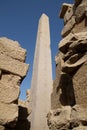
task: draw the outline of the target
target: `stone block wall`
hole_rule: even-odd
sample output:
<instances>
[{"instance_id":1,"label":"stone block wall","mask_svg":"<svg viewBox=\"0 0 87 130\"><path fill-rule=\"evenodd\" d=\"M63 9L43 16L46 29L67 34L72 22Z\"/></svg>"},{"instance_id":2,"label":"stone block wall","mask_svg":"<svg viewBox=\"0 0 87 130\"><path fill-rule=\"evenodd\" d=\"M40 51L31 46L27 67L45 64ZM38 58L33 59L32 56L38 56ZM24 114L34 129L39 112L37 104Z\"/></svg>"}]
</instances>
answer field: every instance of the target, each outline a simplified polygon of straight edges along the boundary
<instances>
[{"instance_id":1,"label":"stone block wall","mask_svg":"<svg viewBox=\"0 0 87 130\"><path fill-rule=\"evenodd\" d=\"M54 80L53 87L53 91L51 95L51 110L48 114L48 118L47 118L49 129L54 130L87 130L87 0L75 0L74 4L70 4L64 3L62 6L59 17L64 19L64 27L61 33L62 37L63 37L61 41L58 44L59 51L56 57L55 56L56 66L56 79Z\"/></svg>"},{"instance_id":2,"label":"stone block wall","mask_svg":"<svg viewBox=\"0 0 87 130\"><path fill-rule=\"evenodd\" d=\"M21 47L17 41L14 41L4 37L0 38L0 130L10 130L14 129L14 128L19 120L19 107L18 102L20 91L20 85L22 81L26 75L28 70L29 65L25 63L26 54L26 50Z\"/></svg>"}]
</instances>

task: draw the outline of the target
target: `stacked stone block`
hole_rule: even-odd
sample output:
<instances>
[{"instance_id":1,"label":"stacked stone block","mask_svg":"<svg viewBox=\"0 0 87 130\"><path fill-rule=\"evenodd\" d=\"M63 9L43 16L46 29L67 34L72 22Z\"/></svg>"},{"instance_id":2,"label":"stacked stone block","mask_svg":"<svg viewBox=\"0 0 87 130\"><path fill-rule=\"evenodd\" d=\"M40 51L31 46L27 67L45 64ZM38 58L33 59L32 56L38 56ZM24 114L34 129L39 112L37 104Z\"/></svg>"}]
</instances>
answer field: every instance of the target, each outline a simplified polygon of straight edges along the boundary
<instances>
[{"instance_id":1,"label":"stacked stone block","mask_svg":"<svg viewBox=\"0 0 87 130\"><path fill-rule=\"evenodd\" d=\"M20 85L23 79L26 75L28 70L28 66L30 66L23 62L25 62L26 54L26 50L22 48L21 47L17 41L13 41L7 38L4 37L0 38L0 130L4 130L5 129L10 130L8 129L14 128L18 120L19 112L18 104L18 100L20 92Z\"/></svg>"},{"instance_id":2,"label":"stacked stone block","mask_svg":"<svg viewBox=\"0 0 87 130\"><path fill-rule=\"evenodd\" d=\"M64 18L64 27L61 33L61 34L63 38L59 43L58 45L59 51L56 57L55 56L56 66L56 79L54 80L53 87L53 91L51 97L51 110L48 115L48 125L51 130L86 130L87 128L87 0L75 0L75 4L68 4L64 3L62 6L60 13L60 18Z\"/></svg>"}]
</instances>

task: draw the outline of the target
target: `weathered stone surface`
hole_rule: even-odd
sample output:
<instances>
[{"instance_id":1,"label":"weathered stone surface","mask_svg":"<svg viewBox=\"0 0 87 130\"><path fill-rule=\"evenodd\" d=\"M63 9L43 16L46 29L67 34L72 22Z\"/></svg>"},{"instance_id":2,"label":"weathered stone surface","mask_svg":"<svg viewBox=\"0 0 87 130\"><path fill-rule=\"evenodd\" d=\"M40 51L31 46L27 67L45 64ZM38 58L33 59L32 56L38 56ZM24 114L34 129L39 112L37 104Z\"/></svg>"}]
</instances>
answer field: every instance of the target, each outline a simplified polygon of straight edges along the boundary
<instances>
[{"instance_id":1,"label":"weathered stone surface","mask_svg":"<svg viewBox=\"0 0 87 130\"><path fill-rule=\"evenodd\" d=\"M76 104L79 104L85 107L87 107L87 60L86 63L83 64L78 70L75 74L73 78L73 84L75 96L76 102Z\"/></svg>"},{"instance_id":2,"label":"weathered stone surface","mask_svg":"<svg viewBox=\"0 0 87 130\"><path fill-rule=\"evenodd\" d=\"M72 43L69 47L69 49L73 51L74 52L78 52L79 53L84 52L84 54L87 50L87 40L83 39L83 40L80 39Z\"/></svg>"},{"instance_id":3,"label":"weathered stone surface","mask_svg":"<svg viewBox=\"0 0 87 130\"><path fill-rule=\"evenodd\" d=\"M5 37L1 37L0 39L0 43L1 42L10 46L19 47L20 47L20 44L16 41L14 41Z\"/></svg>"},{"instance_id":4,"label":"weathered stone surface","mask_svg":"<svg viewBox=\"0 0 87 130\"><path fill-rule=\"evenodd\" d=\"M60 107L61 107L60 101L59 100L61 92L59 84L61 76L61 54L60 56L59 52L55 58L56 62L56 77L54 81L53 82L53 91L51 95L51 109L56 109Z\"/></svg>"},{"instance_id":5,"label":"weathered stone surface","mask_svg":"<svg viewBox=\"0 0 87 130\"><path fill-rule=\"evenodd\" d=\"M76 41L78 37L72 33L69 34L69 35L62 39L58 45L60 51L64 53L66 53L69 46L75 39Z\"/></svg>"},{"instance_id":6,"label":"weathered stone surface","mask_svg":"<svg viewBox=\"0 0 87 130\"><path fill-rule=\"evenodd\" d=\"M72 30L73 33L77 33L81 32L85 29L86 31L86 20L84 18L80 23L76 24L75 25L73 29Z\"/></svg>"},{"instance_id":7,"label":"weathered stone surface","mask_svg":"<svg viewBox=\"0 0 87 130\"><path fill-rule=\"evenodd\" d=\"M69 127L70 123L68 122L70 122L71 108L70 106L65 106L65 107L61 109L57 109L53 111L50 111L47 116L48 118L48 123L49 129L55 130L59 129L57 130L67 130Z\"/></svg>"},{"instance_id":8,"label":"weathered stone surface","mask_svg":"<svg viewBox=\"0 0 87 130\"><path fill-rule=\"evenodd\" d=\"M63 7L60 15L61 18L64 18L64 25L63 40L60 41L59 46L59 54L55 57L56 65L56 79L54 80L53 87L53 91L51 95L52 107L51 105L52 110L51 111L48 115L47 117L49 129L54 130L87 130L87 0L75 0L75 4L71 7L65 8L65 13ZM75 23L73 27L73 28L67 24L71 21L72 17L74 17L76 22ZM70 107L69 111L70 109L69 113L63 111L65 110L68 105ZM67 120L66 115L69 116L69 120Z\"/></svg>"},{"instance_id":9,"label":"weathered stone surface","mask_svg":"<svg viewBox=\"0 0 87 130\"><path fill-rule=\"evenodd\" d=\"M87 130L87 126L81 126L77 127L71 130Z\"/></svg>"},{"instance_id":10,"label":"weathered stone surface","mask_svg":"<svg viewBox=\"0 0 87 130\"><path fill-rule=\"evenodd\" d=\"M5 104L0 102L0 123L1 125L5 125L11 123L13 124L11 125L15 125L16 122L18 117L18 106L14 104ZM14 122L13 123L13 121L14 121Z\"/></svg>"},{"instance_id":11,"label":"weathered stone surface","mask_svg":"<svg viewBox=\"0 0 87 130\"><path fill-rule=\"evenodd\" d=\"M60 51L61 51L65 54L61 57L65 60L69 58L71 57L69 56L75 55L73 54L80 53L78 54L83 53L87 51L87 42L86 38L87 32L83 32L85 31L82 32L73 34L71 33L62 40L60 41L59 46Z\"/></svg>"},{"instance_id":12,"label":"weathered stone surface","mask_svg":"<svg viewBox=\"0 0 87 130\"><path fill-rule=\"evenodd\" d=\"M21 78L18 76L17 76L10 74L3 74L0 80L0 101L5 103L9 103L13 102L18 99L20 91L20 88L19 87Z\"/></svg>"},{"instance_id":13,"label":"weathered stone surface","mask_svg":"<svg viewBox=\"0 0 87 130\"><path fill-rule=\"evenodd\" d=\"M72 6L71 4L63 3L59 16L60 18L64 18L64 16L69 7L73 7Z\"/></svg>"},{"instance_id":14,"label":"weathered stone surface","mask_svg":"<svg viewBox=\"0 0 87 130\"><path fill-rule=\"evenodd\" d=\"M18 75L22 77L26 76L28 69L28 65L17 60L13 59L12 58L7 56L3 54L0 54L0 69L4 71L12 73Z\"/></svg>"},{"instance_id":15,"label":"weathered stone surface","mask_svg":"<svg viewBox=\"0 0 87 130\"><path fill-rule=\"evenodd\" d=\"M62 72L61 69L62 66L61 61L61 57L62 59L61 54L60 52L56 57L56 64L57 62L56 67L56 78L53 83L53 91L51 95L51 109L55 109L60 108L63 104L63 106L68 105L69 105L73 106L75 103L74 89L73 88L72 78L71 76L67 74Z\"/></svg>"},{"instance_id":16,"label":"weathered stone surface","mask_svg":"<svg viewBox=\"0 0 87 130\"><path fill-rule=\"evenodd\" d=\"M66 24L70 19L73 15L73 4L70 8L69 6L68 9L65 14L64 17L64 23Z\"/></svg>"},{"instance_id":17,"label":"weathered stone surface","mask_svg":"<svg viewBox=\"0 0 87 130\"><path fill-rule=\"evenodd\" d=\"M76 22L79 23L84 17L85 19L85 13L87 10L87 3L85 4L80 4L76 9L75 14L76 18Z\"/></svg>"},{"instance_id":18,"label":"weathered stone surface","mask_svg":"<svg viewBox=\"0 0 87 130\"><path fill-rule=\"evenodd\" d=\"M62 37L64 37L68 35L71 31L75 24L76 23L75 18L73 15L72 17L66 24L63 29L61 33Z\"/></svg>"},{"instance_id":19,"label":"weathered stone surface","mask_svg":"<svg viewBox=\"0 0 87 130\"><path fill-rule=\"evenodd\" d=\"M65 107L52 110L48 113L47 118L49 129L54 130L58 130L56 129L61 130L72 130L76 128L81 128L79 127L83 128L87 128L87 108L84 108L78 105L76 105L72 107L68 106L65 106ZM81 130L83 130L82 128Z\"/></svg>"},{"instance_id":20,"label":"weathered stone surface","mask_svg":"<svg viewBox=\"0 0 87 130\"><path fill-rule=\"evenodd\" d=\"M72 128L80 125L80 124L87 127L87 108L82 107L78 105L76 105L72 108L71 115L71 126Z\"/></svg>"},{"instance_id":21,"label":"weathered stone surface","mask_svg":"<svg viewBox=\"0 0 87 130\"><path fill-rule=\"evenodd\" d=\"M79 60L80 58L84 56L84 54L80 53L75 53L77 54L73 54L72 56L69 57L71 58L67 58L69 59L65 61L69 64L73 64Z\"/></svg>"},{"instance_id":22,"label":"weathered stone surface","mask_svg":"<svg viewBox=\"0 0 87 130\"><path fill-rule=\"evenodd\" d=\"M3 102L7 103L11 103L11 101L13 101L17 100L19 96L19 91L20 93L19 89L20 91L19 86L17 87L18 86L11 88L10 88L6 86L1 83L0 84L0 101ZM2 87L4 87L4 91L3 88ZM13 94L11 93L14 92Z\"/></svg>"},{"instance_id":23,"label":"weathered stone surface","mask_svg":"<svg viewBox=\"0 0 87 130\"><path fill-rule=\"evenodd\" d=\"M84 30L78 33L75 33L75 35L79 40L83 40L86 39L87 33L87 29L85 30Z\"/></svg>"},{"instance_id":24,"label":"weathered stone surface","mask_svg":"<svg viewBox=\"0 0 87 130\"><path fill-rule=\"evenodd\" d=\"M15 130L15 128L14 128L16 125L18 123L20 114L19 115L18 100L20 92L20 85L23 79L26 75L28 70L28 65L24 63L26 55L26 50L20 47L19 43L6 38L0 38L0 130ZM24 110L23 112L25 112ZM26 118L25 120L27 120ZM20 127L19 128L20 130Z\"/></svg>"},{"instance_id":25,"label":"weathered stone surface","mask_svg":"<svg viewBox=\"0 0 87 130\"><path fill-rule=\"evenodd\" d=\"M20 61L24 62L26 57L26 50L20 47L18 43L9 39L5 38L0 38L0 54L4 54L8 56L14 58L12 59L16 59Z\"/></svg>"},{"instance_id":26,"label":"weathered stone surface","mask_svg":"<svg viewBox=\"0 0 87 130\"><path fill-rule=\"evenodd\" d=\"M76 68L77 70L77 67L81 65L87 61L87 54L85 55L73 64L68 64L70 63L65 62L62 67L62 71L68 73L73 72Z\"/></svg>"}]
</instances>

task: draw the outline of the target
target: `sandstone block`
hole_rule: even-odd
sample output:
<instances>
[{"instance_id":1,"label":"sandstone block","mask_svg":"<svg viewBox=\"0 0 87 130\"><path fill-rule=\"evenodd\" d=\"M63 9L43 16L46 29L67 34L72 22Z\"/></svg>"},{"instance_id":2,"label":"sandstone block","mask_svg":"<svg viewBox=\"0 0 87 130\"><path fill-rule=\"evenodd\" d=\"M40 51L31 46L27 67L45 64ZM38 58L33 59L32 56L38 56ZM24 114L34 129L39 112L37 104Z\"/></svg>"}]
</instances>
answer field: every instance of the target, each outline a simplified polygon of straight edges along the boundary
<instances>
[{"instance_id":1,"label":"sandstone block","mask_svg":"<svg viewBox=\"0 0 87 130\"><path fill-rule=\"evenodd\" d=\"M0 83L0 100L1 102L10 103L18 99L20 90L19 91L19 86L15 86L11 88L10 88L7 86L3 85L3 83ZM4 90L3 88L4 86Z\"/></svg>"},{"instance_id":2,"label":"sandstone block","mask_svg":"<svg viewBox=\"0 0 87 130\"><path fill-rule=\"evenodd\" d=\"M18 85L19 86L21 82L21 80L20 76L15 75L7 73L3 73L1 77L0 82L3 82L1 83L6 84L6 86L10 87Z\"/></svg>"},{"instance_id":3,"label":"sandstone block","mask_svg":"<svg viewBox=\"0 0 87 130\"><path fill-rule=\"evenodd\" d=\"M3 74L0 80L0 101L6 103L10 103L16 101L18 99L20 91L20 86L19 88L21 78L18 76L17 76L10 74Z\"/></svg>"},{"instance_id":4,"label":"sandstone block","mask_svg":"<svg viewBox=\"0 0 87 130\"><path fill-rule=\"evenodd\" d=\"M26 74L28 70L28 65L17 60L13 59L12 58L7 56L3 54L0 54L0 69L11 73L14 74L15 74L22 77L26 76Z\"/></svg>"},{"instance_id":5,"label":"sandstone block","mask_svg":"<svg viewBox=\"0 0 87 130\"><path fill-rule=\"evenodd\" d=\"M72 81L73 80L74 93L75 93L76 104L80 104L82 106L87 108L87 60L78 70L73 77Z\"/></svg>"},{"instance_id":6,"label":"sandstone block","mask_svg":"<svg viewBox=\"0 0 87 130\"><path fill-rule=\"evenodd\" d=\"M0 123L1 125L5 125L10 123L14 121L13 126L16 122L18 117L18 106L14 104L5 104L0 102Z\"/></svg>"},{"instance_id":7,"label":"sandstone block","mask_svg":"<svg viewBox=\"0 0 87 130\"><path fill-rule=\"evenodd\" d=\"M0 38L0 55L2 53L8 56L21 61L24 62L25 60L26 54L26 50L22 48L18 45L14 44L17 42L4 38Z\"/></svg>"},{"instance_id":8,"label":"sandstone block","mask_svg":"<svg viewBox=\"0 0 87 130\"><path fill-rule=\"evenodd\" d=\"M60 91L60 85L59 85L61 74L61 56L59 52L58 55L57 54L55 61L56 59L56 77L54 81L53 82L53 91L51 95L51 109L56 109L62 106L61 105L61 104L59 100L61 92Z\"/></svg>"},{"instance_id":9,"label":"sandstone block","mask_svg":"<svg viewBox=\"0 0 87 130\"><path fill-rule=\"evenodd\" d=\"M14 41L5 37L1 37L3 38L0 38L0 42L3 42L4 44L8 44L9 46L20 47L20 44L16 41Z\"/></svg>"},{"instance_id":10,"label":"sandstone block","mask_svg":"<svg viewBox=\"0 0 87 130\"><path fill-rule=\"evenodd\" d=\"M73 51L73 53L79 53L84 52L84 54L87 50L87 40L83 39L82 40L78 40L72 43L69 47L69 49Z\"/></svg>"},{"instance_id":11,"label":"sandstone block","mask_svg":"<svg viewBox=\"0 0 87 130\"><path fill-rule=\"evenodd\" d=\"M62 67L62 71L68 73L74 72L77 68L78 67L87 61L87 54L85 55L76 62L74 64L70 64L66 62L64 63Z\"/></svg>"},{"instance_id":12,"label":"sandstone block","mask_svg":"<svg viewBox=\"0 0 87 130\"><path fill-rule=\"evenodd\" d=\"M66 61L73 55L72 50L67 50L69 51L65 53L67 54L63 54L63 57L62 57L65 63L65 61Z\"/></svg>"},{"instance_id":13,"label":"sandstone block","mask_svg":"<svg viewBox=\"0 0 87 130\"><path fill-rule=\"evenodd\" d=\"M75 35L71 33L70 34L66 36L66 37L62 39L58 45L60 51L64 53L66 53L69 46L75 39L76 41L78 37Z\"/></svg>"},{"instance_id":14,"label":"sandstone block","mask_svg":"<svg viewBox=\"0 0 87 130\"><path fill-rule=\"evenodd\" d=\"M87 30L83 30L82 32L76 33L75 32L75 36L79 39L77 40L82 40L86 39L87 34Z\"/></svg>"},{"instance_id":15,"label":"sandstone block","mask_svg":"<svg viewBox=\"0 0 87 130\"><path fill-rule=\"evenodd\" d=\"M78 23L81 22L82 19L85 18L85 13L87 9L87 4L81 4L76 8L75 14L76 18L76 22Z\"/></svg>"},{"instance_id":16,"label":"sandstone block","mask_svg":"<svg viewBox=\"0 0 87 130\"><path fill-rule=\"evenodd\" d=\"M73 29L72 30L73 33L78 33L83 31L83 30L87 31L86 28L86 20L84 18L80 23L76 24L75 25Z\"/></svg>"},{"instance_id":17,"label":"sandstone block","mask_svg":"<svg viewBox=\"0 0 87 130\"><path fill-rule=\"evenodd\" d=\"M64 17L64 22L65 24L69 21L72 16L74 12L73 11L73 4L72 7L68 7L68 9L65 14Z\"/></svg>"},{"instance_id":18,"label":"sandstone block","mask_svg":"<svg viewBox=\"0 0 87 130\"><path fill-rule=\"evenodd\" d=\"M75 18L73 15L72 18L67 22L62 31L61 34L63 37L67 36L71 31L75 24L76 23Z\"/></svg>"},{"instance_id":19,"label":"sandstone block","mask_svg":"<svg viewBox=\"0 0 87 130\"><path fill-rule=\"evenodd\" d=\"M65 61L69 64L73 64L79 60L82 56L83 56L85 55L81 53L78 53L74 54L67 59L69 60Z\"/></svg>"},{"instance_id":20,"label":"sandstone block","mask_svg":"<svg viewBox=\"0 0 87 130\"><path fill-rule=\"evenodd\" d=\"M59 16L60 18L64 18L64 16L66 12L68 9L68 7L72 7L72 5L71 4L63 3Z\"/></svg>"}]
</instances>

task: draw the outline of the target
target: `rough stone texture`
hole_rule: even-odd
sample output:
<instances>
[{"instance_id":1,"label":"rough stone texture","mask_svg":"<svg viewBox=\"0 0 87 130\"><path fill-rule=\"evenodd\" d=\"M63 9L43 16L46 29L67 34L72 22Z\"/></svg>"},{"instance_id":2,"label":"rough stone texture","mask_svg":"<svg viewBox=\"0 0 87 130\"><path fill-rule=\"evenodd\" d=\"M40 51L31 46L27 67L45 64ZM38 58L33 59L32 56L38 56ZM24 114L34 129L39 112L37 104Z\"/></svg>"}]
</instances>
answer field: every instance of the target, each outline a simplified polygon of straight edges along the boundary
<instances>
[{"instance_id":1,"label":"rough stone texture","mask_svg":"<svg viewBox=\"0 0 87 130\"><path fill-rule=\"evenodd\" d=\"M64 16L69 7L73 7L72 6L71 4L63 3L59 16L60 18L64 18Z\"/></svg>"},{"instance_id":2,"label":"rough stone texture","mask_svg":"<svg viewBox=\"0 0 87 130\"><path fill-rule=\"evenodd\" d=\"M64 53L64 54L67 53L67 50L69 46L71 43L72 42L75 40L77 40L78 36L77 38L76 35L72 33L70 33L70 34L63 39L62 39L58 45L60 51Z\"/></svg>"},{"instance_id":3,"label":"rough stone texture","mask_svg":"<svg viewBox=\"0 0 87 130\"><path fill-rule=\"evenodd\" d=\"M68 9L65 14L64 17L64 23L66 24L70 19L73 15L73 6L69 7L68 8Z\"/></svg>"},{"instance_id":4,"label":"rough stone texture","mask_svg":"<svg viewBox=\"0 0 87 130\"><path fill-rule=\"evenodd\" d=\"M83 107L80 105L74 105L76 106L72 107L71 115L71 119L70 123L71 121L71 126L72 128L76 126L83 125L83 126L87 126L87 108Z\"/></svg>"},{"instance_id":5,"label":"rough stone texture","mask_svg":"<svg viewBox=\"0 0 87 130\"><path fill-rule=\"evenodd\" d=\"M87 109L82 107L78 105L76 105L73 107L67 106L60 108L52 110L48 113L47 118L49 129L56 130L77 130L81 129L82 130L86 129L87 130Z\"/></svg>"},{"instance_id":6,"label":"rough stone texture","mask_svg":"<svg viewBox=\"0 0 87 130\"><path fill-rule=\"evenodd\" d=\"M53 91L51 95L51 109L54 109L59 108L57 107L61 105L59 101L60 90L59 92L58 90L56 89L60 87L58 87L61 71L61 65L60 54L59 54L55 57L56 65L56 70L57 74L56 72L56 78L53 83L53 87L54 85L53 90Z\"/></svg>"},{"instance_id":7,"label":"rough stone texture","mask_svg":"<svg viewBox=\"0 0 87 130\"><path fill-rule=\"evenodd\" d=\"M73 78L73 85L75 93L75 95L76 103L83 106L87 108L87 61L86 61L75 74Z\"/></svg>"},{"instance_id":8,"label":"rough stone texture","mask_svg":"<svg viewBox=\"0 0 87 130\"><path fill-rule=\"evenodd\" d=\"M70 120L71 108L70 106L67 106L61 109L57 109L53 111L50 111L47 116L49 120L48 119L48 123L49 129L56 130L67 130L69 128L70 122L69 124Z\"/></svg>"},{"instance_id":9,"label":"rough stone texture","mask_svg":"<svg viewBox=\"0 0 87 130\"><path fill-rule=\"evenodd\" d=\"M20 86L19 88L21 78L18 76L11 74L6 74L4 73L1 78L0 83L0 101L5 103L9 103L13 102L17 100L19 96Z\"/></svg>"},{"instance_id":10,"label":"rough stone texture","mask_svg":"<svg viewBox=\"0 0 87 130\"><path fill-rule=\"evenodd\" d=\"M0 69L7 72L15 74L22 77L26 76L26 73L28 69L28 65L19 61L9 57L3 54L0 54Z\"/></svg>"},{"instance_id":11,"label":"rough stone texture","mask_svg":"<svg viewBox=\"0 0 87 130\"><path fill-rule=\"evenodd\" d=\"M64 37L68 35L73 27L74 27L75 23L76 23L75 18L73 15L72 17L66 24L63 29L61 33L62 37Z\"/></svg>"},{"instance_id":12,"label":"rough stone texture","mask_svg":"<svg viewBox=\"0 0 87 130\"><path fill-rule=\"evenodd\" d=\"M85 14L87 10L87 2L86 4L82 3L84 4L80 4L76 9L75 13L76 19L77 24L78 23L84 19Z\"/></svg>"},{"instance_id":13,"label":"rough stone texture","mask_svg":"<svg viewBox=\"0 0 87 130\"><path fill-rule=\"evenodd\" d=\"M8 56L13 58L14 59L20 60L20 61L24 62L25 60L26 54L26 50L20 47L21 46L17 43L19 42L13 41L12 40L2 37L4 38L0 38L0 55L2 53Z\"/></svg>"},{"instance_id":14,"label":"rough stone texture","mask_svg":"<svg viewBox=\"0 0 87 130\"><path fill-rule=\"evenodd\" d=\"M84 19L79 23L75 24L74 28L72 30L73 33L78 33L86 29L87 25L86 22L87 20L85 19Z\"/></svg>"},{"instance_id":15,"label":"rough stone texture","mask_svg":"<svg viewBox=\"0 0 87 130\"><path fill-rule=\"evenodd\" d=\"M64 18L64 25L65 25L62 32L63 39L60 41L58 47L59 47L59 51L55 59L56 63L56 78L53 83L53 91L51 95L51 110L48 114L47 117L48 125L50 130L87 130L87 0L75 0L75 4L70 7L66 8L64 7L65 3L64 4L62 7L62 9L60 15L61 18ZM71 26L71 21L74 16L75 19L74 26ZM65 109L70 110L66 112ZM65 13L64 11L65 8ZM66 117L68 116L69 118Z\"/></svg>"},{"instance_id":16,"label":"rough stone texture","mask_svg":"<svg viewBox=\"0 0 87 130\"><path fill-rule=\"evenodd\" d=\"M15 41L13 41L7 38L0 38L0 130L16 130L15 127L19 120L20 115L19 114L18 100L20 92L20 85L23 79L26 75L28 70L28 65L24 63L26 56L26 50L20 47L19 43Z\"/></svg>"},{"instance_id":17,"label":"rough stone texture","mask_svg":"<svg viewBox=\"0 0 87 130\"><path fill-rule=\"evenodd\" d=\"M31 130L48 130L47 121L46 116L49 110L50 108L51 110L51 104L50 97L52 90L52 69L51 56L50 43L50 39L49 22L49 17L44 14L43 13L39 21L37 37L35 53L34 61L33 72L31 87L31 93L32 105L31 122Z\"/></svg>"},{"instance_id":18,"label":"rough stone texture","mask_svg":"<svg viewBox=\"0 0 87 130\"><path fill-rule=\"evenodd\" d=\"M0 124L2 125L6 125L12 122L12 121L17 121L18 113L18 109L17 105L13 104L10 104L0 103ZM15 123L16 122L14 122L14 123ZM12 125L13 125L13 124L12 123Z\"/></svg>"}]
</instances>

